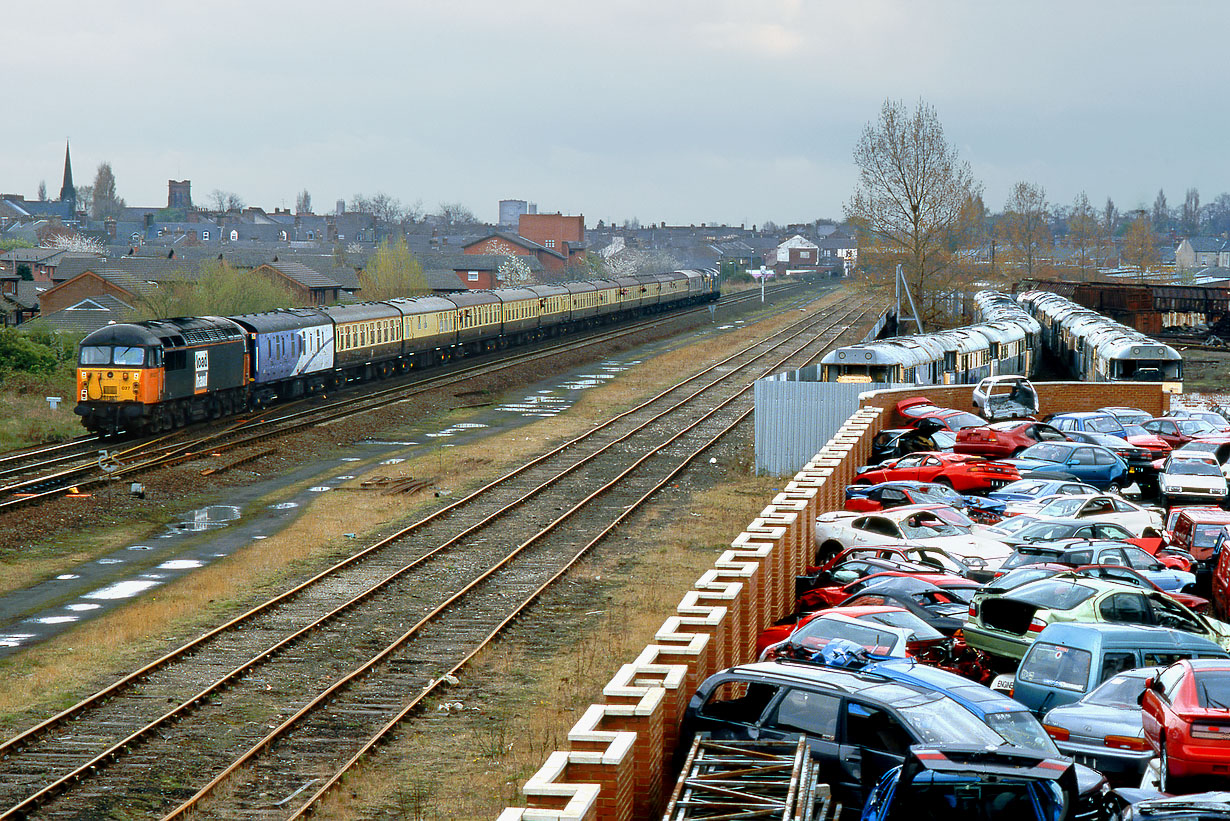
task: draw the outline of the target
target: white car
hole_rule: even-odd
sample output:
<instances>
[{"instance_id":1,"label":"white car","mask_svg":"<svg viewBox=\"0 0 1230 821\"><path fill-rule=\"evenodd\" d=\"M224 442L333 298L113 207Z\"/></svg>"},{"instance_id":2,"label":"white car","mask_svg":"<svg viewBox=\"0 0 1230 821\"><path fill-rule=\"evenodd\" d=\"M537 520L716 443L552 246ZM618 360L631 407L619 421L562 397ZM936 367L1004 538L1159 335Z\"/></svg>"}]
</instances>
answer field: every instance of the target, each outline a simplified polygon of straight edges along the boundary
<instances>
[{"instance_id":1,"label":"white car","mask_svg":"<svg viewBox=\"0 0 1230 821\"><path fill-rule=\"evenodd\" d=\"M1142 535L1147 527L1160 534L1164 528L1164 522L1161 515L1112 494L1061 495L1030 514L1040 519L1086 519L1102 522L1112 522L1120 525L1138 537Z\"/></svg>"},{"instance_id":2,"label":"white car","mask_svg":"<svg viewBox=\"0 0 1230 821\"><path fill-rule=\"evenodd\" d=\"M1167 459L1158 478L1159 492L1164 503L1168 506L1176 503L1191 504L1221 504L1227 497L1227 481L1215 457L1207 453L1184 454L1175 450Z\"/></svg>"},{"instance_id":3,"label":"white car","mask_svg":"<svg viewBox=\"0 0 1230 821\"><path fill-rule=\"evenodd\" d=\"M972 398L973 405L981 416L991 422L1012 419L1025 419L1034 417L1039 411L1038 397L1035 389L1027 378L1017 375L1002 375L984 378L974 389Z\"/></svg>"},{"instance_id":4,"label":"white car","mask_svg":"<svg viewBox=\"0 0 1230 821\"><path fill-rule=\"evenodd\" d=\"M986 533L986 529L974 523L958 511L945 505L902 506L869 514L847 511L835 511L819 515L817 519L815 535L818 555L832 555L842 549L863 545L884 545L913 544L939 547L970 567L996 569L1012 552L1011 548Z\"/></svg>"}]
</instances>

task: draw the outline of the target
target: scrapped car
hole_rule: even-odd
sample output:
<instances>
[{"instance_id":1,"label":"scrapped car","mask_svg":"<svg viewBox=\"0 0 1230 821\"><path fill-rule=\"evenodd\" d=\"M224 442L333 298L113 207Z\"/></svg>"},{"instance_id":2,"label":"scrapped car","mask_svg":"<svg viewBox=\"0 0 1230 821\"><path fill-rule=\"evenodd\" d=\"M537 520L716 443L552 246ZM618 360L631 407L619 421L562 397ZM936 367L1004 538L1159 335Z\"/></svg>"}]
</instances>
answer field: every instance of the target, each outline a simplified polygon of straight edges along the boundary
<instances>
[{"instance_id":1,"label":"scrapped car","mask_svg":"<svg viewBox=\"0 0 1230 821\"><path fill-rule=\"evenodd\" d=\"M808 660L834 640L846 640L861 646L870 654L878 656L904 656L922 654L931 645L945 641L944 635L907 610L897 607L880 605L834 608L803 614L793 624L787 619L762 631L757 637L757 654L760 661L782 658Z\"/></svg>"},{"instance_id":2,"label":"scrapped car","mask_svg":"<svg viewBox=\"0 0 1230 821\"><path fill-rule=\"evenodd\" d=\"M1212 605L1208 599L1178 590L1172 591L1164 590L1136 569L1116 564L1073 565L1054 562L1030 562L1014 566L988 584L984 589L994 588L999 593L1030 581L1065 573L1075 573L1082 576L1116 582L1151 591L1162 592L1199 614L1210 614ZM1045 558L1039 554L1038 559Z\"/></svg>"},{"instance_id":3,"label":"scrapped car","mask_svg":"<svg viewBox=\"0 0 1230 821\"><path fill-rule=\"evenodd\" d=\"M917 481L944 484L962 493L977 493L1002 487L1020 478L1017 468L1003 462L993 461L965 454L926 452L921 452L895 459L890 459L878 465L868 465L859 468L853 481L857 484L876 484L895 481Z\"/></svg>"},{"instance_id":4,"label":"scrapped car","mask_svg":"<svg viewBox=\"0 0 1230 821\"><path fill-rule=\"evenodd\" d=\"M955 433L944 428L941 423L935 420L930 420L916 428L894 428L882 430L872 439L870 463L877 464L891 458L897 458L918 452L943 452L952 450L955 443Z\"/></svg>"},{"instance_id":5,"label":"scrapped car","mask_svg":"<svg viewBox=\"0 0 1230 821\"><path fill-rule=\"evenodd\" d=\"M1201 454L1214 459L1219 466L1224 476L1230 476L1230 436L1220 435L1191 441L1171 453L1176 453L1180 455Z\"/></svg>"},{"instance_id":6,"label":"scrapped car","mask_svg":"<svg viewBox=\"0 0 1230 821\"><path fill-rule=\"evenodd\" d=\"M1153 556L1135 545L1113 540L1061 540L1063 541L1023 545L1001 565L1000 570L1009 570L1024 565L1041 563L1067 565L1074 567L1093 566L1116 566L1130 569L1143 576L1158 589L1168 592L1194 589L1196 578L1192 573L1167 568Z\"/></svg>"},{"instance_id":7,"label":"scrapped car","mask_svg":"<svg viewBox=\"0 0 1230 821\"><path fill-rule=\"evenodd\" d=\"M1166 441L1144 429L1140 424L1124 424L1126 435L1126 440L1130 443L1147 451L1151 459L1161 459L1170 454L1172 448Z\"/></svg>"},{"instance_id":8,"label":"scrapped car","mask_svg":"<svg viewBox=\"0 0 1230 821\"><path fill-rule=\"evenodd\" d=\"M1108 434L1113 435L1122 439L1127 435L1123 425L1115 415L1105 412L1093 411L1091 412L1071 412L1055 414L1048 417L1046 421L1057 429L1066 432L1088 432Z\"/></svg>"},{"instance_id":9,"label":"scrapped car","mask_svg":"<svg viewBox=\"0 0 1230 821\"><path fill-rule=\"evenodd\" d=\"M824 513L817 517L815 535L818 555L830 555L844 548L862 545L889 545L906 543L939 547L970 567L992 568L1009 555L1010 551L1003 542L986 535L978 526L954 509L943 505L929 506L907 506L865 515L843 511Z\"/></svg>"},{"instance_id":10,"label":"scrapped car","mask_svg":"<svg viewBox=\"0 0 1230 821\"><path fill-rule=\"evenodd\" d=\"M1230 792L1214 791L1174 796L1166 796L1154 791L1142 790L1117 790L1111 796L1129 797L1127 805L1117 810L1119 821L1230 821Z\"/></svg>"},{"instance_id":11,"label":"scrapped car","mask_svg":"<svg viewBox=\"0 0 1230 821\"><path fill-rule=\"evenodd\" d=\"M1127 466L1127 475L1124 481L1129 483L1135 482L1143 495L1151 495L1155 492L1158 469L1154 463L1158 457L1151 451L1114 435L1094 432L1070 431L1067 435L1071 440L1105 447L1121 459Z\"/></svg>"},{"instance_id":12,"label":"scrapped car","mask_svg":"<svg viewBox=\"0 0 1230 821\"><path fill-rule=\"evenodd\" d=\"M1001 375L982 379L973 390L972 403L981 416L989 421L995 421L1027 418L1035 416L1039 409L1038 395L1032 384L1026 377L1018 375Z\"/></svg>"},{"instance_id":13,"label":"scrapped car","mask_svg":"<svg viewBox=\"0 0 1230 821\"><path fill-rule=\"evenodd\" d=\"M1135 408L1118 406L1116 407L1105 407L1096 409L1100 413L1105 413L1115 417L1125 428L1131 424L1140 424L1154 417L1153 415L1143 410Z\"/></svg>"},{"instance_id":14,"label":"scrapped car","mask_svg":"<svg viewBox=\"0 0 1230 821\"><path fill-rule=\"evenodd\" d=\"M957 702L933 690L855 671L798 662L760 662L722 670L701 683L689 702L682 721L678 749L687 750L695 734L705 732L715 739L746 739L795 741L805 735L812 759L821 764L838 800L851 807L860 807L869 787L887 770L902 763L912 744L960 743L999 748L1007 741Z\"/></svg>"},{"instance_id":15,"label":"scrapped car","mask_svg":"<svg viewBox=\"0 0 1230 821\"><path fill-rule=\"evenodd\" d=\"M807 612L835 606L873 585L892 580L914 579L926 582L942 589L950 597L967 603L982 586L977 582L950 574L920 571L916 566L909 565L866 573L853 581L842 585L818 586L804 590L796 579L796 612Z\"/></svg>"},{"instance_id":16,"label":"scrapped car","mask_svg":"<svg viewBox=\"0 0 1230 821\"><path fill-rule=\"evenodd\" d=\"M839 602L837 607L868 606L891 606L904 608L944 635L950 636L963 627L968 610L968 602L941 587L923 579L906 577L882 577L866 585L858 592Z\"/></svg>"},{"instance_id":17,"label":"scrapped car","mask_svg":"<svg viewBox=\"0 0 1230 821\"><path fill-rule=\"evenodd\" d=\"M1195 439L1218 434L1219 430L1202 419L1182 419L1159 417L1141 423L1141 427L1148 432L1157 436L1166 442L1173 450Z\"/></svg>"},{"instance_id":18,"label":"scrapped car","mask_svg":"<svg viewBox=\"0 0 1230 821\"><path fill-rule=\"evenodd\" d=\"M1197 561L1206 562L1210 560L1217 538L1223 527L1230 524L1230 512L1219 507L1201 506L1173 508L1168 516L1168 527L1166 532L1170 547L1179 549L1191 554Z\"/></svg>"},{"instance_id":19,"label":"scrapped car","mask_svg":"<svg viewBox=\"0 0 1230 821\"><path fill-rule=\"evenodd\" d=\"M970 645L1001 659L1020 660L1039 633L1053 622L1110 623L1168 627L1198 635L1224 647L1230 647L1230 625L1196 614L1165 594L1072 574L1061 574L1024 585L1002 594L985 590L974 596L964 633Z\"/></svg>"},{"instance_id":20,"label":"scrapped car","mask_svg":"<svg viewBox=\"0 0 1230 821\"><path fill-rule=\"evenodd\" d=\"M1042 518L1087 519L1102 522L1111 522L1119 524L1136 536L1141 536L1148 527L1160 534L1164 527L1164 521L1160 514L1117 496L1108 494L1089 494L1085 495L1065 495L1036 510L1033 515Z\"/></svg>"},{"instance_id":21,"label":"scrapped car","mask_svg":"<svg viewBox=\"0 0 1230 821\"><path fill-rule=\"evenodd\" d=\"M1097 539L1122 541L1133 538L1133 533L1117 523L1092 521L1080 519L1044 519L1031 516L1027 518L1020 516L1007 520L989 531L988 535L992 535L1015 550L1019 550L1022 545L1072 539ZM1005 534L1001 528L1009 522L1015 523L1025 519L1022 525L1010 534Z\"/></svg>"},{"instance_id":22,"label":"scrapped car","mask_svg":"<svg viewBox=\"0 0 1230 821\"><path fill-rule=\"evenodd\" d=\"M915 397L898 401L896 408L898 414L905 419L908 427L918 427L921 420L928 419L939 421L947 430L956 431L966 427L986 425L986 420L969 412L955 409L938 407L925 397Z\"/></svg>"},{"instance_id":23,"label":"scrapped car","mask_svg":"<svg viewBox=\"0 0 1230 821\"><path fill-rule=\"evenodd\" d=\"M1043 724L1062 754L1109 776L1129 775L1139 779L1153 756L1152 750L1144 739L1139 701L1148 680L1163 668L1159 667L1143 667L1123 671L1107 679L1078 701L1054 707L1044 714Z\"/></svg>"},{"instance_id":24,"label":"scrapped car","mask_svg":"<svg viewBox=\"0 0 1230 821\"><path fill-rule=\"evenodd\" d=\"M1163 414L1163 418L1199 419L1204 421L1217 430L1230 433L1230 423L1223 414L1212 410L1188 408L1175 408Z\"/></svg>"},{"instance_id":25,"label":"scrapped car","mask_svg":"<svg viewBox=\"0 0 1230 821\"><path fill-rule=\"evenodd\" d=\"M952 448L953 452L980 455L988 458L1001 458L1015 455L1024 449L1040 442L1057 441L1069 441L1068 437L1048 424L1034 421L1018 421L999 421L985 426L965 428L957 432Z\"/></svg>"},{"instance_id":26,"label":"scrapped car","mask_svg":"<svg viewBox=\"0 0 1230 821\"><path fill-rule=\"evenodd\" d=\"M1145 738L1158 755L1160 788L1164 792L1173 792L1176 779L1192 776L1219 776L1224 779L1230 772L1230 660L1188 659L1176 663L1149 680L1141 699L1142 721Z\"/></svg>"},{"instance_id":27,"label":"scrapped car","mask_svg":"<svg viewBox=\"0 0 1230 821\"><path fill-rule=\"evenodd\" d=\"M1104 623L1081 623L1059 622L1048 626L1041 632L1016 669L1014 677L1002 677L997 683L1011 690L1012 697L1040 716L1056 706L1075 702L1115 674L1138 667L1167 666L1181 659L1193 657L1224 658L1227 652L1206 638L1184 631L1161 627Z\"/></svg>"},{"instance_id":28,"label":"scrapped car","mask_svg":"<svg viewBox=\"0 0 1230 821\"><path fill-rule=\"evenodd\" d=\"M1127 465L1111 451L1101 446L1072 442L1048 442L1034 445L1021 452L1017 457L1003 460L1013 465L1024 475L1035 471L1064 473L1074 479L1094 486L1101 490L1119 491L1132 482L1127 475Z\"/></svg>"},{"instance_id":29,"label":"scrapped car","mask_svg":"<svg viewBox=\"0 0 1230 821\"><path fill-rule=\"evenodd\" d=\"M1228 493L1227 481L1215 459L1204 454L1182 455L1183 451L1175 451L1167 458L1157 479L1160 498L1167 506L1175 504L1219 504L1226 501Z\"/></svg>"},{"instance_id":30,"label":"scrapped car","mask_svg":"<svg viewBox=\"0 0 1230 821\"><path fill-rule=\"evenodd\" d=\"M1100 492L1097 487L1069 479L1031 478L1022 479L987 494L988 498L1001 500L1008 503L1029 501L1045 496L1063 494L1079 494Z\"/></svg>"},{"instance_id":31,"label":"scrapped car","mask_svg":"<svg viewBox=\"0 0 1230 821\"><path fill-rule=\"evenodd\" d=\"M886 772L869 794L861 817L862 821L986 821L990 819L1019 819L1023 821L1063 821L1067 819L1104 817L1099 808L1080 809L1081 798L1074 766L1064 759L1025 750L992 750L968 745L913 747L903 764ZM1093 798L1090 803L1101 803L1100 798Z\"/></svg>"},{"instance_id":32,"label":"scrapped car","mask_svg":"<svg viewBox=\"0 0 1230 821\"><path fill-rule=\"evenodd\" d=\"M873 485L854 484L846 487L846 510L868 512L907 505L928 504L946 504L962 511L979 522L990 523L1002 518L1005 502L978 496L964 495L945 484L918 481L892 481Z\"/></svg>"}]
</instances>

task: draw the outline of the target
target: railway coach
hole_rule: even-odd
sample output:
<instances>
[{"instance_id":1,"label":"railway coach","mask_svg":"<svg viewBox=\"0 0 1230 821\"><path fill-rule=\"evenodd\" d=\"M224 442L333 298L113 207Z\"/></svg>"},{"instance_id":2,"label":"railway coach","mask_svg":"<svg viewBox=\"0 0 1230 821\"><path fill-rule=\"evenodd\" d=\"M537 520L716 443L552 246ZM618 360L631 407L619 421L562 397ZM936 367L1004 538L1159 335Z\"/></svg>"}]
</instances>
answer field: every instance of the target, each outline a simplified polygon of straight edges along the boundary
<instances>
[{"instance_id":1,"label":"railway coach","mask_svg":"<svg viewBox=\"0 0 1230 821\"><path fill-rule=\"evenodd\" d=\"M627 321L638 316L715 300L720 296L715 274L710 271L679 271L610 279L438 295L313 308L285 309L231 317L179 318L110 325L85 337L79 353L77 413L88 430L107 435L123 432L156 432L337 388L349 383L380 379L415 368L439 366L459 357L556 336L600 324Z\"/></svg>"}]
</instances>

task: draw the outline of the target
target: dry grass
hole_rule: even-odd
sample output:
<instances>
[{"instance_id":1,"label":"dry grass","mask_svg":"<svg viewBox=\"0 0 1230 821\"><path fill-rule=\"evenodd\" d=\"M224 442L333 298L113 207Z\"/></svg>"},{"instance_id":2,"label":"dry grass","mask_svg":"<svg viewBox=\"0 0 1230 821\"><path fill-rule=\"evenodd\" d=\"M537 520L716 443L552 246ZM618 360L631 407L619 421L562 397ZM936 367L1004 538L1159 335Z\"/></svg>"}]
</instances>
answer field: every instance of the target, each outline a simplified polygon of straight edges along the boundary
<instances>
[{"instance_id":1,"label":"dry grass","mask_svg":"<svg viewBox=\"0 0 1230 821\"><path fill-rule=\"evenodd\" d=\"M73 412L75 384L64 376L43 378L24 375L11 375L4 381L0 395L0 450L10 450L48 442L65 441L84 432L79 418ZM51 410L46 396L60 396L62 400L56 410Z\"/></svg>"},{"instance_id":2,"label":"dry grass","mask_svg":"<svg viewBox=\"0 0 1230 821\"><path fill-rule=\"evenodd\" d=\"M525 643L505 641L477 662L471 680L508 679L516 686L497 686L499 701L481 715L467 713L456 738L431 735L411 760L435 762L422 782L414 780L424 767L392 768L382 765L395 754L381 755L381 763L347 781L367 806L381 805L393 817L412 818L421 797L430 794L431 818L494 817L506 802L517 803L519 785L564 738L578 712L598 695L614 670L638 652L693 581L765 503L776 480L747 478L746 454L726 484L687 503L702 516L676 516L669 508L657 515L663 521L638 533L626 556L590 559L561 589L581 584L607 600L571 614L580 620L546 663L532 628L523 629ZM114 677L102 671L130 669L137 659L150 659L178 640L239 611L245 605L355 549L356 541L342 535L353 532L363 544L436 502L428 493L409 499L356 491L323 493L293 526L93 621L0 662L0 725L14 726L67 705L86 690ZM797 319L796 313L774 314L764 322L683 348L630 369L606 385L589 391L569 413L470 444L436 448L430 453L380 471L384 476L435 476L436 486L456 495L495 476L504 467L586 430L614 409L632 405L679 377L742 347L753 338ZM75 550L72 561L114 549L111 537ZM444 812L436 798L455 795L455 811ZM354 805L340 813L361 814Z\"/></svg>"}]
</instances>

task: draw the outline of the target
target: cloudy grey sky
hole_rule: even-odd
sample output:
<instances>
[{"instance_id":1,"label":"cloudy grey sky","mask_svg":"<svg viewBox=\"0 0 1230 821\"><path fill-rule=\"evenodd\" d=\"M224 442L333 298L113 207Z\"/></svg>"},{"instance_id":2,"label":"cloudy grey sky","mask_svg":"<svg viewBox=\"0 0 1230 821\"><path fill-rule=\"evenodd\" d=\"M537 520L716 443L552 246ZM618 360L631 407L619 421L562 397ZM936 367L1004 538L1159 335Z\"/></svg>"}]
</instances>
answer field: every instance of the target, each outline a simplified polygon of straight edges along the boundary
<instances>
[{"instance_id":1,"label":"cloudy grey sky","mask_svg":"<svg viewBox=\"0 0 1230 821\"><path fill-rule=\"evenodd\" d=\"M1083 189L1097 208L1111 195L1121 210L1150 204L1161 187L1174 207L1195 186L1205 202L1230 189L1223 35L1230 27L1230 4L1222 2L967 2L931 0L436 0L166 3L63 0L56 3L6 3L2 13L5 49L16 56L4 82L5 125L0 131L0 190L33 196L41 178L58 194L64 139L71 138L77 183L90 183L100 160L112 162L120 194L131 204L165 204L167 178L190 178L198 203L217 188L269 209L287 206L307 187L319 212L339 198L382 191L431 210L442 201L460 201L493 222L500 198L520 198L588 218L679 223L789 221L839 216L855 181L852 146L886 97L933 103L947 133L984 185L988 207L1001 209L1012 182L1041 183L1052 202L1067 204Z\"/></svg>"}]
</instances>

